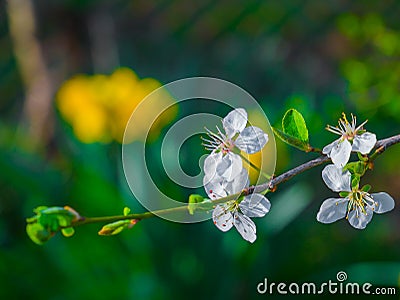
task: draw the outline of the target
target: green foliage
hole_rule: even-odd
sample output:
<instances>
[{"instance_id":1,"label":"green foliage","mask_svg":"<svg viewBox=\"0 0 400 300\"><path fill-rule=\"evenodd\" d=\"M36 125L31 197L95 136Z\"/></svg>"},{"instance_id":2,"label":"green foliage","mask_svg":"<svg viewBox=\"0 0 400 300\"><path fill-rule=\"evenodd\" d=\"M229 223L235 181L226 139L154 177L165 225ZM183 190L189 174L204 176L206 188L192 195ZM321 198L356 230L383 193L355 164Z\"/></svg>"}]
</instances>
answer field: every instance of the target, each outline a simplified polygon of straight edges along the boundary
<instances>
[{"instance_id":1,"label":"green foliage","mask_svg":"<svg viewBox=\"0 0 400 300\"><path fill-rule=\"evenodd\" d=\"M188 210L191 215L193 215L196 210L208 211L212 209L213 207L213 205L210 199L207 199L203 198L203 196L197 194L193 194L189 196L188 206Z\"/></svg>"},{"instance_id":2,"label":"green foliage","mask_svg":"<svg viewBox=\"0 0 400 300\"><path fill-rule=\"evenodd\" d=\"M369 110L381 106L386 106L386 113L399 120L400 104L399 84L400 80L399 72L395 72L392 70L398 70L400 65L398 58L400 51L400 32L398 26L393 26L397 22L392 23L386 18L376 13L368 13L359 15L352 13L348 13L341 15L338 19L337 26L340 31L348 40L349 44L353 47L351 56L344 59L341 63L342 72L348 83L349 95L350 99L357 105L359 109Z\"/></svg>"},{"instance_id":3,"label":"green foliage","mask_svg":"<svg viewBox=\"0 0 400 300\"><path fill-rule=\"evenodd\" d=\"M308 133L308 129L307 129L305 121L302 115L296 110L292 108L292 109L288 110L284 116L282 122L282 124L283 132L287 134L297 138L303 142L307 144L309 140Z\"/></svg>"},{"instance_id":4,"label":"green foliage","mask_svg":"<svg viewBox=\"0 0 400 300\"><path fill-rule=\"evenodd\" d=\"M365 192L369 192L371 188L371 185L367 184L368 185L365 185L360 189Z\"/></svg>"},{"instance_id":5,"label":"green foliage","mask_svg":"<svg viewBox=\"0 0 400 300\"><path fill-rule=\"evenodd\" d=\"M92 233L95 224L81 228L82 233L67 241L58 238L44 248L26 242L26 234L20 231L21 217L40 204L68 203L91 216L107 215L118 207L130 206L133 211L143 211L143 207L135 200L127 187L120 164L120 147L114 144L82 145L73 135L71 128L62 122L53 108L45 130L50 140L33 139L23 134L23 124L30 124L21 110L25 106L24 95L30 95L24 84L9 33L8 18L3 10L0 84L0 186L2 193L0 204L0 276L2 283L0 299L109 299L117 297L124 299L185 299L195 291L194 298L256 298L255 285L267 275L273 281L334 280L337 271L345 269L350 282L369 282L375 285L399 286L400 244L398 229L398 210L373 221L367 230L354 232L344 220L328 226L318 224L313 220L320 204L330 193L322 182L319 168L307 173L269 195L273 208L266 218L256 220L259 239L250 248L236 232L221 234L210 221L184 226L157 218L115 239L103 239ZM114 49L118 49L119 64L131 66L139 71L138 75L161 78L166 82L192 75L199 69L203 74L217 74L244 87L258 99L270 121L283 116L283 100L294 94L305 94L309 97L287 103L286 109L294 107L304 115L314 142L324 146L334 138L322 128L343 111L354 111L361 119L370 118L368 128L380 138L398 133L400 117L399 64L398 55L385 56L381 49L388 53L393 50L390 34L400 32L398 18L400 1L307 1L300 7L296 1L249 1L240 5L212 1L207 4L187 5L174 1L115 1L103 6L92 0L60 0L48 5L34 4L35 13L39 16L36 39L45 49L47 60L63 67L72 75L90 70L111 70L113 62L98 65L90 56L99 45L71 28L67 20L92 25L94 30L104 25L104 19L113 21L112 28L119 38L109 40ZM377 161L372 175L374 185L399 198L398 145ZM278 174L306 160L296 149L278 143ZM204 194L203 189L189 191L176 185L166 177L152 171L158 186L171 197L179 200L192 193ZM182 159L196 164L187 166L189 172L197 173L197 154L201 147L189 148L191 155ZM136 30L137 38L132 40L132 27L147 21L147 30ZM198 102L191 107L189 103L184 109L196 111L207 109ZM335 21L342 17L350 16L337 30ZM185 45L176 57L177 45L183 41ZM40 143L38 151L32 151L31 142ZM163 67L168 60L175 67L171 70ZM67 50L72 48L72 55L59 55ZM309 299L310 295L298 295L297 299ZM207 45L207 55L202 54L203 45ZM61 40L68 43L48 43ZM210 293L209 287L218 286ZM149 160L157 159L152 153Z\"/></svg>"},{"instance_id":6,"label":"green foliage","mask_svg":"<svg viewBox=\"0 0 400 300\"><path fill-rule=\"evenodd\" d=\"M69 237L74 234L74 230L71 226L73 222L80 220L81 218L77 212L68 206L64 207L53 207L39 206L33 210L36 215L32 217L27 219L26 231L31 240L37 244L41 245L48 241L57 232L61 230L64 236Z\"/></svg>"},{"instance_id":7,"label":"green foliage","mask_svg":"<svg viewBox=\"0 0 400 300\"><path fill-rule=\"evenodd\" d=\"M130 211L131 211L129 207L124 207L123 214L125 216L129 215Z\"/></svg>"},{"instance_id":8,"label":"green foliage","mask_svg":"<svg viewBox=\"0 0 400 300\"><path fill-rule=\"evenodd\" d=\"M123 230L132 228L139 220L134 219L132 220L124 220L118 221L104 225L100 231L98 233L99 235L108 236L114 235L118 234L123 231Z\"/></svg>"},{"instance_id":9,"label":"green foliage","mask_svg":"<svg viewBox=\"0 0 400 300\"><path fill-rule=\"evenodd\" d=\"M26 229L26 231L31 240L35 243L39 245L41 245L48 241L53 235L54 237L54 233L47 230L44 226L39 223L33 223L31 224L27 224Z\"/></svg>"},{"instance_id":10,"label":"green foliage","mask_svg":"<svg viewBox=\"0 0 400 300\"><path fill-rule=\"evenodd\" d=\"M200 195L196 194L193 194L189 196L188 206L188 210L191 215L193 215L196 209L197 203L199 203L203 201L204 199L204 197Z\"/></svg>"},{"instance_id":11,"label":"green foliage","mask_svg":"<svg viewBox=\"0 0 400 300\"><path fill-rule=\"evenodd\" d=\"M340 196L344 198L348 196L350 193L350 192L343 191L339 193Z\"/></svg>"},{"instance_id":12,"label":"green foliage","mask_svg":"<svg viewBox=\"0 0 400 300\"><path fill-rule=\"evenodd\" d=\"M367 162L369 158L368 157L367 155L363 155L359 152L357 152L358 157L360 161L365 162Z\"/></svg>"},{"instance_id":13,"label":"green foliage","mask_svg":"<svg viewBox=\"0 0 400 300\"><path fill-rule=\"evenodd\" d=\"M353 174L352 173L351 179L351 183L352 189L357 190L358 190L359 186L360 178L360 176Z\"/></svg>"},{"instance_id":14,"label":"green foliage","mask_svg":"<svg viewBox=\"0 0 400 300\"><path fill-rule=\"evenodd\" d=\"M75 232L74 228L72 227L67 227L69 228L65 228L61 229L62 234L66 237L71 237Z\"/></svg>"},{"instance_id":15,"label":"green foliage","mask_svg":"<svg viewBox=\"0 0 400 300\"><path fill-rule=\"evenodd\" d=\"M132 228L139 220L135 219L131 219L127 220L122 220L114 222L104 225L100 231L97 233L100 235L109 236L118 234L123 231L123 230ZM123 216L128 216L131 211L132 210L128 207L124 207L123 212Z\"/></svg>"},{"instance_id":16,"label":"green foliage","mask_svg":"<svg viewBox=\"0 0 400 300\"><path fill-rule=\"evenodd\" d=\"M282 130L276 129L278 128L273 128L274 134L278 137L284 142L290 145L299 149L307 152L311 151L311 147L309 144L309 139L308 130L304 119L302 115L296 110L292 108L287 111L284 116L282 120Z\"/></svg>"},{"instance_id":17,"label":"green foliage","mask_svg":"<svg viewBox=\"0 0 400 300\"><path fill-rule=\"evenodd\" d=\"M360 177L364 175L367 169L367 163L363 161L359 161L355 162L351 162L347 164L346 165L346 166L342 169L347 170L352 174L356 175Z\"/></svg>"}]
</instances>

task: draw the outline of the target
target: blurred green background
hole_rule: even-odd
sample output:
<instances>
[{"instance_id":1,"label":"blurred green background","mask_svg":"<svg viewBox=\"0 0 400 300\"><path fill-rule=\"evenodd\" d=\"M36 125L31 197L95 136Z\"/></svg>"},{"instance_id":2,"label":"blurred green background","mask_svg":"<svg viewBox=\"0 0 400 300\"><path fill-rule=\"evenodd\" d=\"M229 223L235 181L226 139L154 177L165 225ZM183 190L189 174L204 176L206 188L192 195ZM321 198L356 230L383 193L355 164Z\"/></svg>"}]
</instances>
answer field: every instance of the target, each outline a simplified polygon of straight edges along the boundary
<instances>
[{"instance_id":1,"label":"blurred green background","mask_svg":"<svg viewBox=\"0 0 400 300\"><path fill-rule=\"evenodd\" d=\"M69 205L85 216L119 215L126 204L139 213L144 210L130 192L122 173L120 136L124 124L116 126L116 120L123 121L141 98L142 94L158 85L191 76L212 76L230 81L249 91L259 101L272 125L278 125L287 108L294 107L305 116L313 146L321 148L336 137L322 129L327 124L335 124L342 111L356 113L359 121L369 119L366 128L383 138L400 133L400 3L396 0L372 1L321 1L317 0L247 1L174 1L10 0L0 6L0 299L214 299L225 298L240 299L257 297L256 287L265 277L274 282L324 282L335 279L338 271L346 271L350 282L370 282L376 286L400 286L400 238L398 208L388 214L376 216L366 230L358 231L342 220L329 226L317 223L315 217L322 200L334 195L322 182L320 166L280 186L276 193L269 195L273 209L265 218L257 220L258 238L255 244L246 243L235 230L223 234L210 222L185 225L154 219L142 221L132 229L114 237L103 237L96 235L101 225L89 225L78 228L74 237L67 239L59 234L42 247L32 243L25 233L25 218L32 215L32 209L40 205ZM363 183L370 183L375 191L386 191L398 201L400 197L399 146L395 145L378 159L374 171L363 177ZM277 140L277 174L316 156L290 149ZM184 112L174 110L158 125L149 144L156 148L160 145L165 126L174 122ZM190 192L155 174L159 186L178 199L186 199ZM205 153L201 147L191 143L189 149L195 158ZM184 167L189 173L199 168L194 158ZM72 82L78 85L63 94L60 89ZM118 70L126 75L111 79Z\"/></svg>"}]
</instances>

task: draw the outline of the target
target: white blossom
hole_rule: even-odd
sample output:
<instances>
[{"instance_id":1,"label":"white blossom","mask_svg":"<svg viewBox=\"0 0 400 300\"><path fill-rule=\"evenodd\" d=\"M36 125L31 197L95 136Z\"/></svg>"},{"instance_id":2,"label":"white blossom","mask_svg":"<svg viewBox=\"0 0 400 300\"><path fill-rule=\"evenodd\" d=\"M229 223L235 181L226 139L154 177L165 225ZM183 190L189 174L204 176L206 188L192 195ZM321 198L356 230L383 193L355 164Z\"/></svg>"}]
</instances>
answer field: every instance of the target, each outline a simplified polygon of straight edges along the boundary
<instances>
[{"instance_id":1,"label":"white blossom","mask_svg":"<svg viewBox=\"0 0 400 300\"><path fill-rule=\"evenodd\" d=\"M327 199L323 202L317 215L317 220L322 223L331 223L343 218L346 218L353 227L359 229L364 229L371 220L374 212L375 213L381 214L392 210L395 205L393 198L385 192L374 193L370 194L357 188L357 189L351 188L351 175L349 171L346 171L331 164L326 166L322 172L322 177L327 186L332 190L336 192L349 192L345 198L331 198Z\"/></svg>"},{"instance_id":2,"label":"white blossom","mask_svg":"<svg viewBox=\"0 0 400 300\"><path fill-rule=\"evenodd\" d=\"M223 132L217 127L218 133L214 133L207 129L206 128L209 138L207 139L203 138L205 149L212 151L205 161L204 164L204 171L207 176L211 174L231 180L240 173L242 166L242 160L240 156L234 153L235 148L243 151L249 154L253 154L260 151L268 141L268 135L260 128L253 126L246 127L247 121L247 112L242 108L237 108L229 113L222 121L224 132Z\"/></svg>"},{"instance_id":3,"label":"white blossom","mask_svg":"<svg viewBox=\"0 0 400 300\"><path fill-rule=\"evenodd\" d=\"M367 121L364 122L357 127L356 122L356 117L352 115L351 123L349 123L344 112L343 114L343 118L339 120L338 127L335 127L328 125L327 130L333 133L340 135L341 137L323 148L322 152L332 159L332 162L338 167L344 167L349 160L351 152L359 152L362 154L368 154L372 150L375 145L377 140L375 134L363 131L363 127Z\"/></svg>"},{"instance_id":4,"label":"white blossom","mask_svg":"<svg viewBox=\"0 0 400 300\"><path fill-rule=\"evenodd\" d=\"M253 217L262 217L269 212L271 204L265 196L253 192L252 194L245 196L242 201L233 200L216 206L212 214L214 223L221 231L226 232L234 226L244 239L252 243L256 240L256 227L254 223L250 218ZM205 182L204 186L209 197L214 200L234 194L238 193L249 186L249 182L247 170L242 168L241 172L231 182L222 177L220 177L214 180L209 180L206 175L203 182Z\"/></svg>"}]
</instances>

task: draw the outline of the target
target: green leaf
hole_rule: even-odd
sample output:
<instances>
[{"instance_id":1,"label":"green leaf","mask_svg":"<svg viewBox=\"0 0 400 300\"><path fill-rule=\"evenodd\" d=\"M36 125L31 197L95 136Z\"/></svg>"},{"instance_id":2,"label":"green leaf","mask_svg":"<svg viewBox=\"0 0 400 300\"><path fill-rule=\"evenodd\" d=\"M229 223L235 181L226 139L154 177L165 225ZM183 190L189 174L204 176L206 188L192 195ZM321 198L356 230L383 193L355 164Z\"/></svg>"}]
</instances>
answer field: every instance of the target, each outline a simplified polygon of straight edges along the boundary
<instances>
[{"instance_id":1,"label":"green leaf","mask_svg":"<svg viewBox=\"0 0 400 300\"><path fill-rule=\"evenodd\" d=\"M27 233L31 240L37 244L41 245L48 241L57 232L61 230L65 236L70 236L74 233L74 229L71 227L72 222L80 220L82 218L76 211L71 208L67 206L63 207L52 207L40 206L36 208L35 207L34 211L36 215L27 219L27 225L26 229Z\"/></svg>"},{"instance_id":2,"label":"green leaf","mask_svg":"<svg viewBox=\"0 0 400 300\"><path fill-rule=\"evenodd\" d=\"M100 235L108 236L115 235L123 231L123 230L132 228L139 220L133 219L131 220L122 220L107 224L104 226L102 228L98 233Z\"/></svg>"},{"instance_id":3,"label":"green leaf","mask_svg":"<svg viewBox=\"0 0 400 300\"><path fill-rule=\"evenodd\" d=\"M129 207L124 207L123 214L125 216L129 215L130 211L131 211Z\"/></svg>"},{"instance_id":4,"label":"green leaf","mask_svg":"<svg viewBox=\"0 0 400 300\"><path fill-rule=\"evenodd\" d=\"M371 187L371 185L367 184L368 185L364 185L361 189L363 191L368 193L370 191Z\"/></svg>"},{"instance_id":5,"label":"green leaf","mask_svg":"<svg viewBox=\"0 0 400 300\"><path fill-rule=\"evenodd\" d=\"M360 161L367 162L368 160L368 156L364 155L366 156L363 155L359 152L357 152L358 157Z\"/></svg>"},{"instance_id":6,"label":"green leaf","mask_svg":"<svg viewBox=\"0 0 400 300\"><path fill-rule=\"evenodd\" d=\"M274 134L284 142L303 151L310 152L313 148L309 144L309 139L308 130L304 119L302 115L297 110L293 109L289 109L285 114L282 120L282 130L276 129L278 128L273 128Z\"/></svg>"},{"instance_id":7,"label":"green leaf","mask_svg":"<svg viewBox=\"0 0 400 300\"><path fill-rule=\"evenodd\" d=\"M31 223L26 225L26 231L30 239L35 243L39 245L42 245L50 239L54 234L54 233L49 232L44 226L38 223Z\"/></svg>"},{"instance_id":8,"label":"green leaf","mask_svg":"<svg viewBox=\"0 0 400 300\"><path fill-rule=\"evenodd\" d=\"M309 143L308 129L307 129L305 121L302 115L296 110L292 108L287 111L284 116L282 120L282 124L283 132L288 135L293 137L301 141L302 143L307 144Z\"/></svg>"},{"instance_id":9,"label":"green leaf","mask_svg":"<svg viewBox=\"0 0 400 300\"><path fill-rule=\"evenodd\" d=\"M203 196L197 194L193 194L189 196L188 204L188 208L189 214L193 215L197 207L197 203L199 203L203 202L204 199Z\"/></svg>"},{"instance_id":10,"label":"green leaf","mask_svg":"<svg viewBox=\"0 0 400 300\"><path fill-rule=\"evenodd\" d=\"M37 207L32 211L36 214L40 214L40 212L47 209L49 207L45 206L40 206L38 207Z\"/></svg>"},{"instance_id":11,"label":"green leaf","mask_svg":"<svg viewBox=\"0 0 400 300\"><path fill-rule=\"evenodd\" d=\"M74 235L75 231L73 227L67 227L69 228L64 228L61 230L62 234L66 237L70 237Z\"/></svg>"},{"instance_id":12,"label":"green leaf","mask_svg":"<svg viewBox=\"0 0 400 300\"><path fill-rule=\"evenodd\" d=\"M358 189L360 180L360 177L358 175L354 175L354 174L350 177L352 178L351 180L351 184L352 188L357 189Z\"/></svg>"},{"instance_id":13,"label":"green leaf","mask_svg":"<svg viewBox=\"0 0 400 300\"><path fill-rule=\"evenodd\" d=\"M311 147L310 148L309 144L305 143L299 139L296 138L287 134L280 130L276 128L272 127L274 134L280 139L284 142L290 145L303 151L310 151Z\"/></svg>"},{"instance_id":14,"label":"green leaf","mask_svg":"<svg viewBox=\"0 0 400 300\"><path fill-rule=\"evenodd\" d=\"M350 173L355 174L359 176L363 176L365 174L366 170L366 163L362 161L358 161L356 162L351 162L347 164L346 165L343 169L346 170L348 170Z\"/></svg>"},{"instance_id":15,"label":"green leaf","mask_svg":"<svg viewBox=\"0 0 400 300\"><path fill-rule=\"evenodd\" d=\"M344 198L348 196L350 193L350 192L343 191L339 193L340 196Z\"/></svg>"}]
</instances>

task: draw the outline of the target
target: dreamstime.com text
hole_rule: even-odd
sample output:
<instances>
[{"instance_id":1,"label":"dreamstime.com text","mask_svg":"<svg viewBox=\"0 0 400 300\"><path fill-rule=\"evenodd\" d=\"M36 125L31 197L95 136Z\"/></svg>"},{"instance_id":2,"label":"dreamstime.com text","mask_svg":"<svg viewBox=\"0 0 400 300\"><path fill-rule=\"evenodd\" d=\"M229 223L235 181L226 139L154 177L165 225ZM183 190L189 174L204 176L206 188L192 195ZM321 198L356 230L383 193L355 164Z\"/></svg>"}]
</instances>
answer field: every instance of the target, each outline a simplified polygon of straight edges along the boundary
<instances>
[{"instance_id":1,"label":"dreamstime.com text","mask_svg":"<svg viewBox=\"0 0 400 300\"><path fill-rule=\"evenodd\" d=\"M347 274L341 270L336 276L336 281L331 280L318 284L307 282L299 284L300 283L268 282L268 278L264 278L264 281L258 283L257 288L257 292L260 294L273 294L277 293L282 295L289 294L322 294L326 293L335 294L351 294L392 295L396 295L396 287L375 287L370 283L367 282L362 284L351 282L345 282L347 279Z\"/></svg>"}]
</instances>

